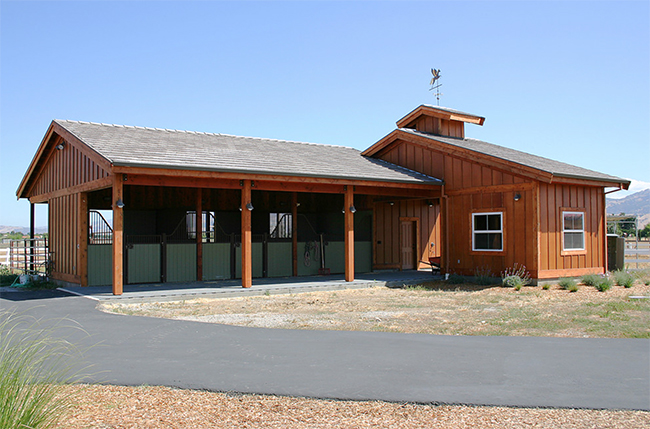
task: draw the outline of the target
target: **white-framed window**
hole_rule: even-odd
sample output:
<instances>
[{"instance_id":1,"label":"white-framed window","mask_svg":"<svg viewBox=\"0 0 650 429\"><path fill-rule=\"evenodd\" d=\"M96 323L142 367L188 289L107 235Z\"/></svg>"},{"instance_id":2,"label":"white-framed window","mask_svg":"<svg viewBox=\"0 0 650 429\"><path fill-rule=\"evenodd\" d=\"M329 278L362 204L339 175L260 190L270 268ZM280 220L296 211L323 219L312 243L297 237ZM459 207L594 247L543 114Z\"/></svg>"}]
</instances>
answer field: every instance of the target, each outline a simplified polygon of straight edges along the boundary
<instances>
[{"instance_id":1,"label":"white-framed window","mask_svg":"<svg viewBox=\"0 0 650 429\"><path fill-rule=\"evenodd\" d=\"M472 251L503 251L503 212L487 212L485 213L472 213Z\"/></svg>"},{"instance_id":2,"label":"white-framed window","mask_svg":"<svg viewBox=\"0 0 650 429\"><path fill-rule=\"evenodd\" d=\"M562 215L563 243L563 250L567 251L578 250L585 250L584 225L584 212L568 211L564 211Z\"/></svg>"}]
</instances>

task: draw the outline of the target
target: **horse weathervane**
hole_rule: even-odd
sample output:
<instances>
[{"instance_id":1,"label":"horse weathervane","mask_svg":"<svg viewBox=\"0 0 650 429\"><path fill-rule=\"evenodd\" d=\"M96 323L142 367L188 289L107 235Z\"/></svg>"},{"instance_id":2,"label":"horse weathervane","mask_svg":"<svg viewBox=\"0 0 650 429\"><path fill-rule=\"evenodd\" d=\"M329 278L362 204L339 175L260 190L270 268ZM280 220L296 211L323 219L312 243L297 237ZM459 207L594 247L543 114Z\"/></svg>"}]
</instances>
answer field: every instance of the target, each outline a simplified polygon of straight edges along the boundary
<instances>
[{"instance_id":1,"label":"horse weathervane","mask_svg":"<svg viewBox=\"0 0 650 429\"><path fill-rule=\"evenodd\" d=\"M432 78L430 82L430 85L432 87L428 90L436 90L435 95L437 100L437 104L439 107L440 103L439 103L441 92L440 94L439 88L443 85L441 84L436 84L438 80L439 80L441 76L440 69L433 69L432 67L431 72L433 77Z\"/></svg>"}]
</instances>

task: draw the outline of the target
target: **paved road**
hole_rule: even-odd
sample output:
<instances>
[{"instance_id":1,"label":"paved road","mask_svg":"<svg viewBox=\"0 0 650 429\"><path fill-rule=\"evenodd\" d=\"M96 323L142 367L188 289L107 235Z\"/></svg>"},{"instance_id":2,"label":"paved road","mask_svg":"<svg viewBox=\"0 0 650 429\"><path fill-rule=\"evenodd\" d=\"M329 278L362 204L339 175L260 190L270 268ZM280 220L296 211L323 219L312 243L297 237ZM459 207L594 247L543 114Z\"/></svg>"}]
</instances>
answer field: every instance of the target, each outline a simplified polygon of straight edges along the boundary
<instances>
[{"instance_id":1,"label":"paved road","mask_svg":"<svg viewBox=\"0 0 650 429\"><path fill-rule=\"evenodd\" d=\"M53 321L65 317L76 322L83 330L61 327L58 333L84 346L91 346L84 359L92 364L92 380L127 385L160 385L211 390L360 400L369 399L431 403L520 406L634 409L650 410L650 340L632 339L585 339L518 337L475 337L359 332L281 330L237 327L194 322L105 314L94 309L97 302L56 292L6 293L0 296L0 309L17 311Z\"/></svg>"}]
</instances>

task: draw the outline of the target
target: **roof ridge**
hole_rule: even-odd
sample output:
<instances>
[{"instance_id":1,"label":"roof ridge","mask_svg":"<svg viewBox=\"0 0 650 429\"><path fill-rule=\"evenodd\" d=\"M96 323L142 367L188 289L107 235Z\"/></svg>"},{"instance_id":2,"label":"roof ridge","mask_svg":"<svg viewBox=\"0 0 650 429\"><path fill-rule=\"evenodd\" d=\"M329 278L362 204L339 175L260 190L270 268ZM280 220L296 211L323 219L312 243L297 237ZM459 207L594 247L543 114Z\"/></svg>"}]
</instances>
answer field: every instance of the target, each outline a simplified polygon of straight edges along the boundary
<instances>
[{"instance_id":1,"label":"roof ridge","mask_svg":"<svg viewBox=\"0 0 650 429\"><path fill-rule=\"evenodd\" d=\"M360 150L349 146L329 144L306 142L291 140L248 136L244 136L222 133L216 133L196 131L149 127L103 123L86 121L70 120L60 120L58 119L54 121L104 126L111 127L137 129L155 131L163 131L167 132L191 134L228 137L242 139L252 139L266 141L271 141L316 146L323 147L321 146L340 148L351 149L360 152Z\"/></svg>"}]
</instances>

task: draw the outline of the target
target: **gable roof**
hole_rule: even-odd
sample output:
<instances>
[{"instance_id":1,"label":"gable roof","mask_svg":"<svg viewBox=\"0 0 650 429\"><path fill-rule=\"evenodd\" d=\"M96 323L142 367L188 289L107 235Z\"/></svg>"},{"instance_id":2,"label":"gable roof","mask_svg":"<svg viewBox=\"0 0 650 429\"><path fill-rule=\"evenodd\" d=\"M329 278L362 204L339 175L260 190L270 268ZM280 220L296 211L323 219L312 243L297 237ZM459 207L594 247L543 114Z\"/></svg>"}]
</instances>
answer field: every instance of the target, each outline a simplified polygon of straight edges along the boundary
<instances>
[{"instance_id":1,"label":"gable roof","mask_svg":"<svg viewBox=\"0 0 650 429\"><path fill-rule=\"evenodd\" d=\"M483 125L485 118L480 116L445 107L422 104L399 120L397 122L398 129L406 127L421 116L429 116L481 125Z\"/></svg>"},{"instance_id":2,"label":"gable roof","mask_svg":"<svg viewBox=\"0 0 650 429\"><path fill-rule=\"evenodd\" d=\"M626 189L631 184L628 180L554 160L471 138L459 138L436 135L407 128L398 128L362 153L366 156L372 156L398 139L410 135L427 139L433 142L437 142L501 160L517 164L524 167L531 168L550 175L559 177L606 182L612 182L612 186L620 185Z\"/></svg>"},{"instance_id":3,"label":"gable roof","mask_svg":"<svg viewBox=\"0 0 650 429\"><path fill-rule=\"evenodd\" d=\"M94 123L64 120L55 120L56 123L99 154L114 166L121 166L230 172L249 174L261 174L391 182L442 185L441 180L381 160L363 156L359 150L347 147L208 133Z\"/></svg>"}]
</instances>

